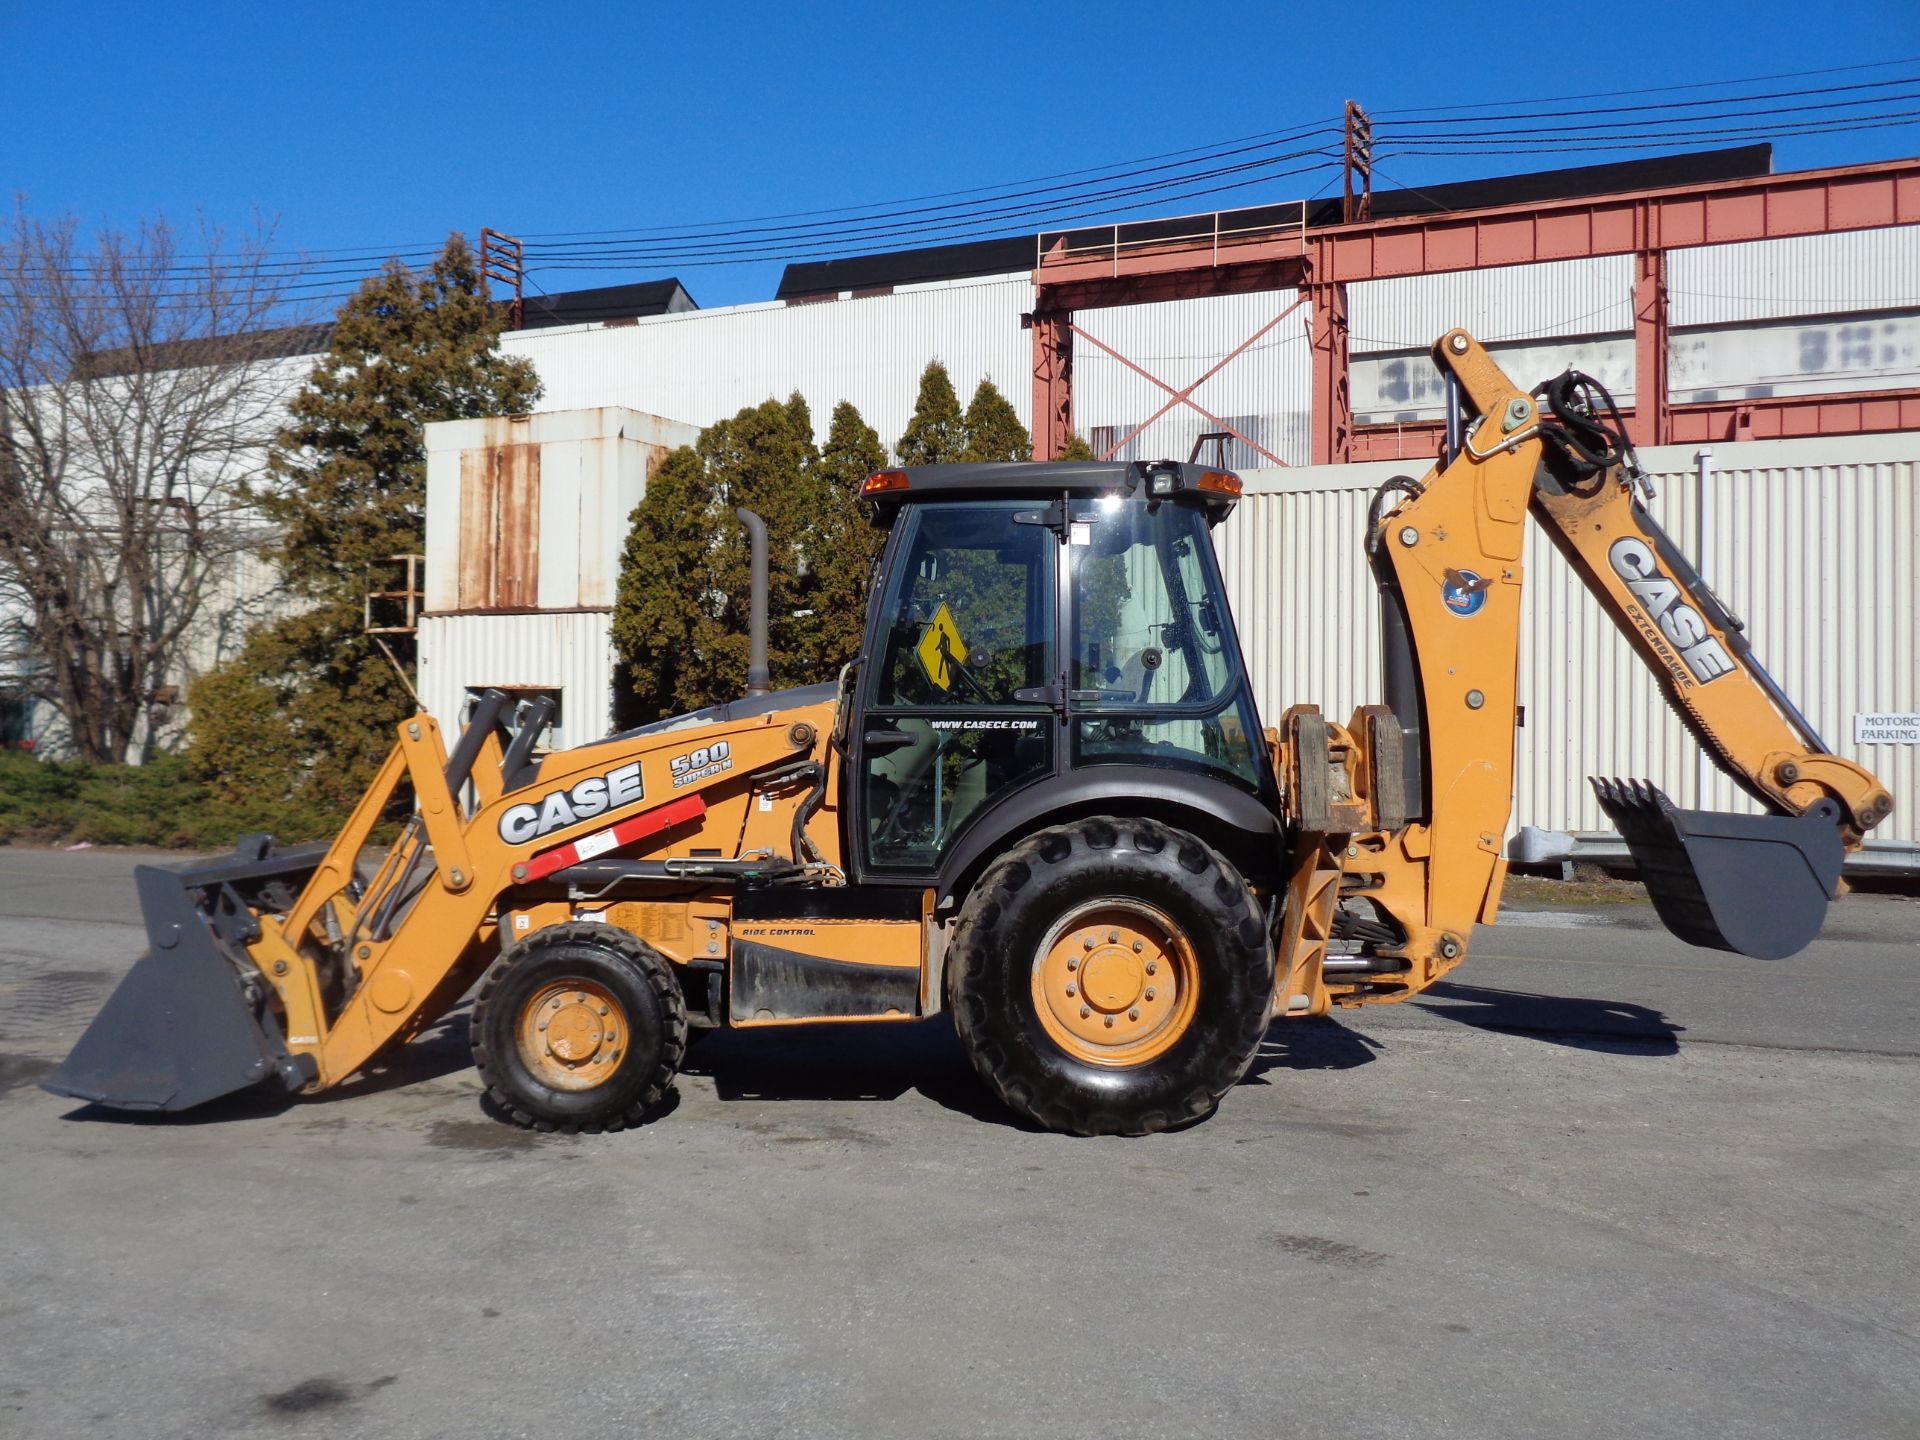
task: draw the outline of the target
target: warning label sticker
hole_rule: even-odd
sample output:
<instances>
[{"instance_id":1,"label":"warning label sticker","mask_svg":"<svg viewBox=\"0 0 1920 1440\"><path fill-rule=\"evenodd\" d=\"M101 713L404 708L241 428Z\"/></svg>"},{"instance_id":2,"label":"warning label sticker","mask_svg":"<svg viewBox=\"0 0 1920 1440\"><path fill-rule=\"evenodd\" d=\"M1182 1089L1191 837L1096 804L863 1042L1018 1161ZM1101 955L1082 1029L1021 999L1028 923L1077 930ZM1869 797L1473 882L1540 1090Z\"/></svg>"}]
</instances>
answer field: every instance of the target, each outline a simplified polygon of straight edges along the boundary
<instances>
[{"instance_id":1,"label":"warning label sticker","mask_svg":"<svg viewBox=\"0 0 1920 1440\"><path fill-rule=\"evenodd\" d=\"M947 605L942 601L917 646L916 652L922 666L932 683L943 691L950 690L958 678L958 667L965 663L969 650Z\"/></svg>"}]
</instances>

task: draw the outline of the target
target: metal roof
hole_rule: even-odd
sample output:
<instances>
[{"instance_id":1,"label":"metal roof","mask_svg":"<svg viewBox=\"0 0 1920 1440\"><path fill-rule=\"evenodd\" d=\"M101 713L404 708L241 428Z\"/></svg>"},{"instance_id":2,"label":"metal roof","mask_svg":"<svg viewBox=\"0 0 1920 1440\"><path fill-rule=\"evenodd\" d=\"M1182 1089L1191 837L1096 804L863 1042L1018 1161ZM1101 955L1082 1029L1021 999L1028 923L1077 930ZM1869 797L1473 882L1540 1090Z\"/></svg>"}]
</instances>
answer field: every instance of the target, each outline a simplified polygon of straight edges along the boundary
<instances>
[{"instance_id":1,"label":"metal roof","mask_svg":"<svg viewBox=\"0 0 1920 1440\"><path fill-rule=\"evenodd\" d=\"M1767 175L1773 170L1770 143L1407 188L1374 191L1371 210L1376 219L1518 204ZM1120 245L1129 246L1184 234L1183 216L1024 235L830 260L789 263L785 269L775 298L792 301L831 297L847 291L884 290L900 284L936 282L1032 269L1043 249L1064 238L1070 250L1105 241L1118 229ZM1331 198L1315 202L1289 202L1229 211L1237 235L1267 228L1296 230L1341 224L1341 200Z\"/></svg>"}]
</instances>

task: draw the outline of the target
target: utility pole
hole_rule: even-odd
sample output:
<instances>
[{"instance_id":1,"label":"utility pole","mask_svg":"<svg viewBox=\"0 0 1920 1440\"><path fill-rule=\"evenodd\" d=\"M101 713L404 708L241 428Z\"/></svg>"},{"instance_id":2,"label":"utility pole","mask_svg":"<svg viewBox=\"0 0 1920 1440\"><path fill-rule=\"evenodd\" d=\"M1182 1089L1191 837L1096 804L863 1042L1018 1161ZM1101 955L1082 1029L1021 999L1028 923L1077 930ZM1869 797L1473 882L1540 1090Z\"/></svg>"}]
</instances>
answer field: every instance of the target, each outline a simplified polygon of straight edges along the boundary
<instances>
[{"instance_id":1,"label":"utility pole","mask_svg":"<svg viewBox=\"0 0 1920 1440\"><path fill-rule=\"evenodd\" d=\"M1345 104L1343 222L1349 224L1371 220L1372 164L1371 118L1358 103L1350 99ZM1356 193L1355 176L1360 177L1360 187Z\"/></svg>"},{"instance_id":2,"label":"utility pole","mask_svg":"<svg viewBox=\"0 0 1920 1440\"><path fill-rule=\"evenodd\" d=\"M510 328L517 331L523 328L524 310L524 247L519 239L484 226L480 230L480 251L483 280L511 287L512 297L509 306Z\"/></svg>"}]
</instances>

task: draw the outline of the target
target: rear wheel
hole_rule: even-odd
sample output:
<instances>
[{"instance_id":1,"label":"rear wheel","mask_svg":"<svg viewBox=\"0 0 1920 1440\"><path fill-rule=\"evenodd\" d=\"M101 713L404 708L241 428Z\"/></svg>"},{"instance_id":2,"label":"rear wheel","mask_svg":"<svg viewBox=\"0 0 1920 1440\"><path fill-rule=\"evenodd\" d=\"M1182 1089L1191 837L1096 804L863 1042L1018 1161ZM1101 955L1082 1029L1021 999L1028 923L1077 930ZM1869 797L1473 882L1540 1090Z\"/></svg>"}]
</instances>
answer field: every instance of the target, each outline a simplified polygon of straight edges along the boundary
<instances>
[{"instance_id":1,"label":"rear wheel","mask_svg":"<svg viewBox=\"0 0 1920 1440\"><path fill-rule=\"evenodd\" d=\"M1091 819L1042 831L990 867L966 902L954 940L953 999L957 1027L978 1073L1007 1105L1048 1128L1078 1134L1145 1134L1202 1117L1243 1076L1268 1025L1275 963L1265 925L1244 881L1225 859L1191 835L1148 821Z\"/></svg>"},{"instance_id":2,"label":"rear wheel","mask_svg":"<svg viewBox=\"0 0 1920 1440\"><path fill-rule=\"evenodd\" d=\"M541 1130L618 1130L640 1122L664 1097L686 1049L687 1025L679 984L665 958L631 934L606 924L573 924L551 926L504 952L488 972L475 1003L471 1029L473 1056L491 1097L515 1123Z\"/></svg>"}]
</instances>

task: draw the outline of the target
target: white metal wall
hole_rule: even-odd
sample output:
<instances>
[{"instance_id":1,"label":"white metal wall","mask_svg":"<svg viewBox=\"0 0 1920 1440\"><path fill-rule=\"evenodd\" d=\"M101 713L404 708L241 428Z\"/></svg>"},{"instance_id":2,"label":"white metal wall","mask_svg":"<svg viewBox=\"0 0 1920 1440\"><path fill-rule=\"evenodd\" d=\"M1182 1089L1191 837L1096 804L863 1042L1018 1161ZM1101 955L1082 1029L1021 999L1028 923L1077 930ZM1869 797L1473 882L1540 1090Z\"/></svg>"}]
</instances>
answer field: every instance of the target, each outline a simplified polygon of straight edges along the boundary
<instances>
[{"instance_id":1,"label":"white metal wall","mask_svg":"<svg viewBox=\"0 0 1920 1440\"><path fill-rule=\"evenodd\" d=\"M420 623L418 642L420 698L448 737L458 732L469 690L492 686L508 689L552 689L560 691L561 723L548 742L553 748L567 748L594 740L610 732L612 696L611 612L598 610L535 614L423 616Z\"/></svg>"},{"instance_id":2,"label":"white metal wall","mask_svg":"<svg viewBox=\"0 0 1920 1440\"><path fill-rule=\"evenodd\" d=\"M703 427L771 397L784 399L797 388L807 399L823 438L835 403L850 399L890 448L911 417L919 376L930 359L946 364L963 405L982 378L990 378L1030 424L1030 339L1019 318L1033 306L1031 280L1023 275L882 296L796 305L760 304L642 319L628 326L531 330L503 336L503 350L531 358L545 383L541 410L627 405Z\"/></svg>"},{"instance_id":3,"label":"white metal wall","mask_svg":"<svg viewBox=\"0 0 1920 1440\"><path fill-rule=\"evenodd\" d=\"M1632 256L1618 255L1362 282L1349 286L1350 343L1353 354L1410 349L1423 351L1449 329L1463 325L1485 342L1613 333L1632 330Z\"/></svg>"},{"instance_id":4,"label":"white metal wall","mask_svg":"<svg viewBox=\"0 0 1920 1440\"><path fill-rule=\"evenodd\" d=\"M1676 326L1707 325L1920 306L1920 224L1885 228L1688 248L1671 252L1667 264L1671 323Z\"/></svg>"},{"instance_id":5,"label":"white metal wall","mask_svg":"<svg viewBox=\"0 0 1920 1440\"><path fill-rule=\"evenodd\" d=\"M1352 407L1357 423L1374 424L1433 419L1444 413L1443 378L1427 356L1436 337L1457 326L1467 327L1516 376L1552 375L1571 366L1599 378L1624 405L1634 398L1633 280L1631 256L1600 257L1359 283L1349 286Z\"/></svg>"},{"instance_id":6,"label":"white metal wall","mask_svg":"<svg viewBox=\"0 0 1920 1440\"><path fill-rule=\"evenodd\" d=\"M461 534L463 455L490 448L514 445L539 445L538 602L544 608L610 607L614 601L620 558L633 509L644 496L647 480L672 447L694 443L698 432L688 425L615 405L586 410L545 411L529 416L434 422L424 427L427 462L425 506L425 606L434 612L458 610L462 544L479 544L485 536Z\"/></svg>"},{"instance_id":7,"label":"white metal wall","mask_svg":"<svg viewBox=\"0 0 1920 1440\"><path fill-rule=\"evenodd\" d=\"M1706 499L1711 524L1702 570L1718 594L1746 621L1757 652L1835 751L1866 764L1890 786L1898 808L1874 838L1914 843L1920 836L1920 746L1853 745L1854 713L1920 710L1920 504L1920 434L1716 445ZM1214 535L1266 724L1294 702L1311 701L1342 721L1356 704L1380 699L1377 603L1362 553L1367 495L1405 465L1369 464L1249 473L1247 499ZM1518 686L1528 723L1518 732L1515 824L1585 832L1609 829L1584 780L1590 774L1651 778L1683 806L1754 810L1716 770L1704 777L1697 748L1666 708L1650 675L1543 536L1530 539ZM1699 556L1699 486L1691 447L1664 447L1641 452L1661 491L1654 512L1685 552Z\"/></svg>"}]
</instances>

